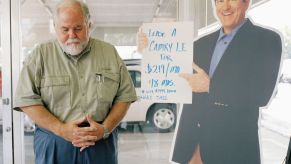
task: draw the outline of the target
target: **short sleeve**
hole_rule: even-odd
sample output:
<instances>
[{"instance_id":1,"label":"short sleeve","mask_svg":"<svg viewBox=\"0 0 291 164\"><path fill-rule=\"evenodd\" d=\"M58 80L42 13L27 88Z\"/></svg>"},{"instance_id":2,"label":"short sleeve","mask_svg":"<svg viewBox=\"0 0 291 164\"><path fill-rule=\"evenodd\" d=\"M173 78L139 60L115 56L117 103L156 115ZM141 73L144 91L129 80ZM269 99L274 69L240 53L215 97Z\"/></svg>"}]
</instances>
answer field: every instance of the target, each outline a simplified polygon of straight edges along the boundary
<instances>
[{"instance_id":1,"label":"short sleeve","mask_svg":"<svg viewBox=\"0 0 291 164\"><path fill-rule=\"evenodd\" d=\"M137 100L136 92L132 81L128 71L125 65L121 59L119 57L120 61L120 68L119 66L120 74L120 81L119 88L117 92L116 96L114 100L114 103L119 102L133 102Z\"/></svg>"},{"instance_id":2,"label":"short sleeve","mask_svg":"<svg viewBox=\"0 0 291 164\"><path fill-rule=\"evenodd\" d=\"M13 105L14 110L16 110L20 111L20 107L30 106L35 105L43 105L43 103L40 94L40 89L41 69L42 71L41 66L40 49L36 48L27 58L24 63L23 67L21 71L16 90L14 100L14 107Z\"/></svg>"}]
</instances>

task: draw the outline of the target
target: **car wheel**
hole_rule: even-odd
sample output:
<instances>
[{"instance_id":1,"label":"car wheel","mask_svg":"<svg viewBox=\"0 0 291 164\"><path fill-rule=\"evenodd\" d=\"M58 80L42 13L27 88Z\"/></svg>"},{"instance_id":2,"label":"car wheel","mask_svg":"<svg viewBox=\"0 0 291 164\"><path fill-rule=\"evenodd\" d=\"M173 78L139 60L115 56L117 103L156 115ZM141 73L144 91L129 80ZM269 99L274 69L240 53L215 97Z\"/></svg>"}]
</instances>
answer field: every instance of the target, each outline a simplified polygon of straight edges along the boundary
<instances>
[{"instance_id":1,"label":"car wheel","mask_svg":"<svg viewBox=\"0 0 291 164\"><path fill-rule=\"evenodd\" d=\"M163 133L169 132L175 128L176 122L176 111L174 108L175 106L167 104L157 104L159 105L155 105L153 109L150 112L148 120L149 120L152 126L160 132Z\"/></svg>"}]
</instances>

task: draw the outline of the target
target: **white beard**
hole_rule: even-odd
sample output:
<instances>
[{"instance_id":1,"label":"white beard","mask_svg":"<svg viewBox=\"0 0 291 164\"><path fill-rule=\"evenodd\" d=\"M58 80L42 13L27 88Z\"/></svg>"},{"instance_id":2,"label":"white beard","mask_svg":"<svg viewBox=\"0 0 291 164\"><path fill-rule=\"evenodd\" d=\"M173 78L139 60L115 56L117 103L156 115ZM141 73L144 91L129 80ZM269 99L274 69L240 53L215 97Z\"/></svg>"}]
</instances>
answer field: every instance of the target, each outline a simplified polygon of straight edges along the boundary
<instances>
[{"instance_id":1,"label":"white beard","mask_svg":"<svg viewBox=\"0 0 291 164\"><path fill-rule=\"evenodd\" d=\"M59 42L61 46L62 50L69 54L73 56L79 55L85 48L87 46L89 39L83 42L80 42L80 40L76 38L72 39L68 39L65 44L64 44L60 42ZM72 43L79 43L77 44L70 44Z\"/></svg>"}]
</instances>

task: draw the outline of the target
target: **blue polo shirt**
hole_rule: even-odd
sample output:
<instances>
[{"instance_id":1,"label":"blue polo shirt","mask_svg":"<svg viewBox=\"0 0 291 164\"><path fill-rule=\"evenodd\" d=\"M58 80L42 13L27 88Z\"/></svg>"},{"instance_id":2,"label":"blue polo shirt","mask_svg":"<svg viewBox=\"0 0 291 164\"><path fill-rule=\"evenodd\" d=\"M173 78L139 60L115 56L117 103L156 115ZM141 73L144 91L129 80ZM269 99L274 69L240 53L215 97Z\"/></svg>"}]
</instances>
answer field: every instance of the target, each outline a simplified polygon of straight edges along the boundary
<instances>
[{"instance_id":1,"label":"blue polo shirt","mask_svg":"<svg viewBox=\"0 0 291 164\"><path fill-rule=\"evenodd\" d=\"M212 57L209 71L209 75L210 79L212 77L219 62L228 46L236 34L237 32L246 21L243 21L242 23L231 31L231 33L227 34L224 33L223 28L220 29L220 33L218 38L216 44Z\"/></svg>"}]
</instances>

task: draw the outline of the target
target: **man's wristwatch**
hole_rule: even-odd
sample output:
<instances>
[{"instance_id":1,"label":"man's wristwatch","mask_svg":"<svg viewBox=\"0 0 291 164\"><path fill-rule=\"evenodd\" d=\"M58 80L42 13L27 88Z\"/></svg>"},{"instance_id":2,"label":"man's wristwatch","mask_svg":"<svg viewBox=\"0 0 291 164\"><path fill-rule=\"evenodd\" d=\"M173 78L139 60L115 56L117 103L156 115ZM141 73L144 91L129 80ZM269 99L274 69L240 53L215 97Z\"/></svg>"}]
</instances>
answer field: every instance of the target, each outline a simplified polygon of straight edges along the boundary
<instances>
[{"instance_id":1,"label":"man's wristwatch","mask_svg":"<svg viewBox=\"0 0 291 164\"><path fill-rule=\"evenodd\" d=\"M110 133L109 129L107 128L103 125L102 126L104 131L103 138L103 139L107 139L109 137Z\"/></svg>"}]
</instances>

